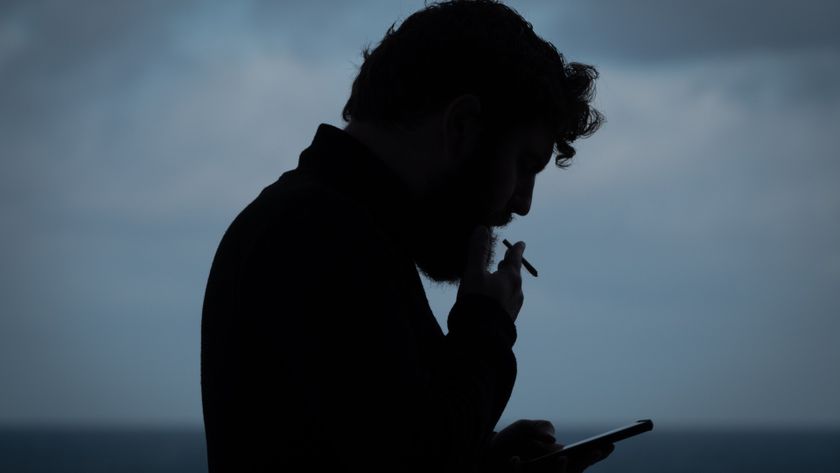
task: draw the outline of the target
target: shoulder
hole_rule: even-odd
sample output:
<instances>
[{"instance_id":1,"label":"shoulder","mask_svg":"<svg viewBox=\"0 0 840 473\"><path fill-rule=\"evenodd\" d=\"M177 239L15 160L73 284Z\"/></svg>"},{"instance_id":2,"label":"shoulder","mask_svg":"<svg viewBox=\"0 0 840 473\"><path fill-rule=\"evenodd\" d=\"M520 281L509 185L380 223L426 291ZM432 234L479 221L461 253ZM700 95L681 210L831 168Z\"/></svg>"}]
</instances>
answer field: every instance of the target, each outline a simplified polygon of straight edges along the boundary
<instances>
[{"instance_id":1,"label":"shoulder","mask_svg":"<svg viewBox=\"0 0 840 473\"><path fill-rule=\"evenodd\" d=\"M350 197L333 188L321 183L312 183L306 186L285 189L280 187L274 188L268 187L260 197L265 199L265 206L261 217L265 219L264 232L274 238L302 243L322 241L331 241L350 238L365 239L377 239L378 231L367 210Z\"/></svg>"},{"instance_id":2,"label":"shoulder","mask_svg":"<svg viewBox=\"0 0 840 473\"><path fill-rule=\"evenodd\" d=\"M374 314L385 314L394 304L394 298L403 293L414 266L410 260L398 258L392 243L376 226L365 210L348 197L328 188L308 187L285 192L280 196L273 196L261 205L260 216L265 222L255 236L254 246L242 262L240 277L241 296L259 308L282 306L287 313L316 314L311 320L323 320L324 314L345 312L349 310L364 310L372 321L382 321ZM330 316L331 323L339 323Z\"/></svg>"},{"instance_id":3,"label":"shoulder","mask_svg":"<svg viewBox=\"0 0 840 473\"><path fill-rule=\"evenodd\" d=\"M302 264L322 266L322 270L331 271L350 264L364 264L368 266L382 266L390 261L395 253L391 242L377 226L368 211L348 196L324 184L317 182L308 182L304 185L293 185L283 186L278 182L266 188L254 202L259 209L254 217L260 221L255 238L254 252L251 256L260 260L255 264L287 263L282 265L284 269L290 264Z\"/></svg>"}]
</instances>

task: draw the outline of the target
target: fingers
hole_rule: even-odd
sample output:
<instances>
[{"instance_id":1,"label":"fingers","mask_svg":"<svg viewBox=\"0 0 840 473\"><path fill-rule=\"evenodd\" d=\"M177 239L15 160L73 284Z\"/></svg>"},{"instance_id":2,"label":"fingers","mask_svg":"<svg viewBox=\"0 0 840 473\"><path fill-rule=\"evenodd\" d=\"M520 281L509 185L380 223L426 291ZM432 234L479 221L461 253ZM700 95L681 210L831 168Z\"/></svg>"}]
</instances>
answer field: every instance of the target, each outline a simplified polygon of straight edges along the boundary
<instances>
[{"instance_id":1,"label":"fingers","mask_svg":"<svg viewBox=\"0 0 840 473\"><path fill-rule=\"evenodd\" d=\"M526 244L522 240L513 245L512 247L508 248L503 259L498 264L498 270L501 270L505 267L509 267L517 273L521 272L522 259Z\"/></svg>"},{"instance_id":2,"label":"fingers","mask_svg":"<svg viewBox=\"0 0 840 473\"><path fill-rule=\"evenodd\" d=\"M488 269L492 253L492 243L495 237L487 226L476 226L469 238L465 261L465 266L458 291L458 295L474 293L485 295L497 300L515 323L524 301L524 296L521 289L521 277L519 269L524 248L524 242L516 248L508 251L505 257L506 261L501 264L506 267L504 271L497 271L491 274ZM511 265L511 269L506 268Z\"/></svg>"},{"instance_id":3,"label":"fingers","mask_svg":"<svg viewBox=\"0 0 840 473\"><path fill-rule=\"evenodd\" d=\"M555 438L555 429L552 423L548 421L544 420L535 420L531 422L535 429L537 434L540 439L549 443L554 444L556 439Z\"/></svg>"},{"instance_id":4,"label":"fingers","mask_svg":"<svg viewBox=\"0 0 840 473\"><path fill-rule=\"evenodd\" d=\"M608 457L614 450L615 449L614 444L608 444L603 446L598 452L599 454L599 458L595 461L600 461Z\"/></svg>"},{"instance_id":5,"label":"fingers","mask_svg":"<svg viewBox=\"0 0 840 473\"><path fill-rule=\"evenodd\" d=\"M544 431L552 434L556 433L553 425L550 421L538 419L534 420L530 419L519 419L510 425L518 429L534 431Z\"/></svg>"},{"instance_id":6,"label":"fingers","mask_svg":"<svg viewBox=\"0 0 840 473\"><path fill-rule=\"evenodd\" d=\"M549 444L555 444L555 429L552 423L546 420L540 420L520 419L513 424L517 430L521 431L523 435L536 441Z\"/></svg>"},{"instance_id":7,"label":"fingers","mask_svg":"<svg viewBox=\"0 0 840 473\"><path fill-rule=\"evenodd\" d=\"M549 434L553 437L555 434L555 429L553 425L550 421L544 420L537 420L533 422L540 430Z\"/></svg>"}]
</instances>

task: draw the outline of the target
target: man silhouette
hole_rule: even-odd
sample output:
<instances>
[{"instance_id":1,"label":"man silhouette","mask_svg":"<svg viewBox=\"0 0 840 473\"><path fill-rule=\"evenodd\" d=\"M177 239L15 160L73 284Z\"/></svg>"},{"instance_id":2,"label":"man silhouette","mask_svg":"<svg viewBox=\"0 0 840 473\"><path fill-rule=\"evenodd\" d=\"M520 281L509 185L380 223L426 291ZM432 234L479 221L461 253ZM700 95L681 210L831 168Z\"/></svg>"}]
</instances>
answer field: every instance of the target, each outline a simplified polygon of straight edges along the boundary
<instances>
[{"instance_id":1,"label":"man silhouette","mask_svg":"<svg viewBox=\"0 0 840 473\"><path fill-rule=\"evenodd\" d=\"M202 317L202 394L210 471L389 471L579 471L611 453L610 444L568 458L557 455L548 462L530 462L534 458L559 449L550 421L522 420L497 433L493 431L509 399L516 373L514 324L524 300L520 274L524 242L511 246L493 272L489 270L496 238L492 230L529 211L536 176L552 159L562 168L574 154L571 142L596 130L602 116L589 106L597 73L591 66L568 62L516 12L499 3L487 0L433 3L390 29L376 48L364 51L364 60L343 113L347 125L343 130L323 123L295 169L282 174L237 216L222 238L209 275ZM445 335L429 308L417 269L433 280L460 285Z\"/></svg>"}]
</instances>

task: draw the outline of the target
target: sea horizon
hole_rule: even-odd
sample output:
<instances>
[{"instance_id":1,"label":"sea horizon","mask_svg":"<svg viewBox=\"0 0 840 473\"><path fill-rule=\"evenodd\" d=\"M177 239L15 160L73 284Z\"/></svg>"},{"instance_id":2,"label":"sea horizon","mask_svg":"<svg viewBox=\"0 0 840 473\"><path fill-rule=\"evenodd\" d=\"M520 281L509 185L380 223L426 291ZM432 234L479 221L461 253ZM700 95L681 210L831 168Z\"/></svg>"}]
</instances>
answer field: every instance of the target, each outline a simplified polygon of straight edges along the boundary
<instances>
[{"instance_id":1,"label":"sea horizon","mask_svg":"<svg viewBox=\"0 0 840 473\"><path fill-rule=\"evenodd\" d=\"M764 473L802 471L813 473L834 473L840 464L840 427L823 426L778 428L730 425L715 428L707 425L693 427L683 426L656 426L654 430L616 444L616 450L609 458L587 470L594 473L629 472L668 473L712 471L717 472ZM174 472L195 473L207 471L205 436L202 426L109 425L95 424L26 424L0 425L0 471L7 473L95 473L103 472L148 473ZM556 429L556 437L559 443L571 443L603 431L603 424Z\"/></svg>"}]
</instances>

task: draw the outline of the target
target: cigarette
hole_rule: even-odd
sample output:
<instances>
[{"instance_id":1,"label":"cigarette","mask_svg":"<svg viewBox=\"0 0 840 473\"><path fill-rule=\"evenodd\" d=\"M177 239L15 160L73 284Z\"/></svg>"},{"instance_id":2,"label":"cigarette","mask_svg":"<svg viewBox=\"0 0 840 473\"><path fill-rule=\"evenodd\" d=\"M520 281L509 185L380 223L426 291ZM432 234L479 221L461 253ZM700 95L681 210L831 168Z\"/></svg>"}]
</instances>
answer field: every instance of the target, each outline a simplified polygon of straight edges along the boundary
<instances>
[{"instance_id":1,"label":"cigarette","mask_svg":"<svg viewBox=\"0 0 840 473\"><path fill-rule=\"evenodd\" d=\"M537 277L538 273L536 269L523 257L522 259L522 263L526 270L535 277ZM509 249L513 246L507 239L503 239L503 242L505 246Z\"/></svg>"}]
</instances>

